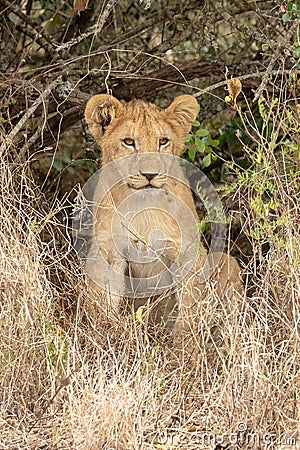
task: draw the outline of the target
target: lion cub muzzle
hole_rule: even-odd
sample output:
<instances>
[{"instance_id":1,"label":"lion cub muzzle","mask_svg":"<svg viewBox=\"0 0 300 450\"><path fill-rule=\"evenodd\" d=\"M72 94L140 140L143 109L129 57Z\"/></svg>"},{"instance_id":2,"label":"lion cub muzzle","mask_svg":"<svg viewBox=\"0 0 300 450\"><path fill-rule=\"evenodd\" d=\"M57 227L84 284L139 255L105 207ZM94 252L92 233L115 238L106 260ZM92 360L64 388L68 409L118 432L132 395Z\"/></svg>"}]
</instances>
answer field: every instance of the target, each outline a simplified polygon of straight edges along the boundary
<instances>
[{"instance_id":1,"label":"lion cub muzzle","mask_svg":"<svg viewBox=\"0 0 300 450\"><path fill-rule=\"evenodd\" d=\"M137 155L133 169L132 168L133 175L130 175L128 179L128 186L134 189L151 188L163 188L167 181L167 178L165 174L166 169L164 159L155 153L149 152L149 153Z\"/></svg>"}]
</instances>

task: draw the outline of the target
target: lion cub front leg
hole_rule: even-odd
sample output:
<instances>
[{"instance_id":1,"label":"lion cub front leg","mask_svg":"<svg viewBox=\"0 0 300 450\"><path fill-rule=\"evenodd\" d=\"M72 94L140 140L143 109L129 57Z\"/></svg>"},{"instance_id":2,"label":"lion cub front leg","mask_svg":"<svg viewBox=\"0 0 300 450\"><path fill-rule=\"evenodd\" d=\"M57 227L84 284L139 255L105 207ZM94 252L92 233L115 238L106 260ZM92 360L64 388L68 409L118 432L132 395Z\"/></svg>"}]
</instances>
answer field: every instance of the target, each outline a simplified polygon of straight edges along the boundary
<instances>
[{"instance_id":1,"label":"lion cub front leg","mask_svg":"<svg viewBox=\"0 0 300 450\"><path fill-rule=\"evenodd\" d=\"M115 248L111 237L108 233L104 233L100 236L98 235L95 241L89 250L86 261L86 271L89 278L89 284L96 293L99 293L99 298L103 299L104 305L106 307L107 315L115 317L119 312L120 306L125 290L125 275L127 268L127 262L119 253Z\"/></svg>"}]
</instances>

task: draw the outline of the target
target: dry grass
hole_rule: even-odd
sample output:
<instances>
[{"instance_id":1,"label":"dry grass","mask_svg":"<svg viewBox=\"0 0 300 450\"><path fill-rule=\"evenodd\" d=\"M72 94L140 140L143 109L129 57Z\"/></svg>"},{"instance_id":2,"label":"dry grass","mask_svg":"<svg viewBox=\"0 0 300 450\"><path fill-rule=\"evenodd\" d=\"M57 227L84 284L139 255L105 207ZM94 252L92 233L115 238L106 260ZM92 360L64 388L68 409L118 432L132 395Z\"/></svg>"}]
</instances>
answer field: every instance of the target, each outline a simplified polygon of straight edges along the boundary
<instances>
[{"instance_id":1,"label":"dry grass","mask_svg":"<svg viewBox=\"0 0 300 450\"><path fill-rule=\"evenodd\" d=\"M1 314L0 318L1 372L0 449L113 449L122 450L195 448L295 448L300 419L299 338L299 312L300 302L299 205L297 201L297 176L278 175L277 167L265 164L263 173L253 169L258 185L272 180L275 217L265 223L255 200L258 196L253 180L243 182L234 194L240 203L244 229L252 242L253 257L244 268L246 284L251 283L250 295L232 300L211 298L199 306L199 328L194 340L194 354L174 349L161 335L150 341L141 323L129 315L108 320L98 301L88 290L68 237L58 232L68 211L68 201L57 202L50 208L31 179L27 164L9 165L3 157L1 164L0 227L0 252ZM261 142L266 160L274 157L274 148L266 147L266 140L262 135ZM277 160L284 166L293 157L283 153ZM263 256L260 243L268 237L269 251ZM53 237L51 245L43 243L45 233ZM261 230L260 240L254 235Z\"/></svg>"}]
</instances>

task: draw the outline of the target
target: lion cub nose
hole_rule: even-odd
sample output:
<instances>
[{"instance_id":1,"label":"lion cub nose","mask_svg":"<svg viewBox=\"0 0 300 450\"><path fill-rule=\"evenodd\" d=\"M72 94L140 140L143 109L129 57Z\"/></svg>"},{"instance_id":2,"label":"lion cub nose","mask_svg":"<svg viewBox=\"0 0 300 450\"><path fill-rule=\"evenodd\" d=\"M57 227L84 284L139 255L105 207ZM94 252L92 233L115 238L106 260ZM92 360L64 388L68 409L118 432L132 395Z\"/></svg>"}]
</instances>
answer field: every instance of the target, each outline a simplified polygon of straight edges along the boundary
<instances>
[{"instance_id":1,"label":"lion cub nose","mask_svg":"<svg viewBox=\"0 0 300 450\"><path fill-rule=\"evenodd\" d=\"M155 177L159 174L157 173L152 173L148 172L148 173L141 172L141 176L142 174L149 182Z\"/></svg>"}]
</instances>

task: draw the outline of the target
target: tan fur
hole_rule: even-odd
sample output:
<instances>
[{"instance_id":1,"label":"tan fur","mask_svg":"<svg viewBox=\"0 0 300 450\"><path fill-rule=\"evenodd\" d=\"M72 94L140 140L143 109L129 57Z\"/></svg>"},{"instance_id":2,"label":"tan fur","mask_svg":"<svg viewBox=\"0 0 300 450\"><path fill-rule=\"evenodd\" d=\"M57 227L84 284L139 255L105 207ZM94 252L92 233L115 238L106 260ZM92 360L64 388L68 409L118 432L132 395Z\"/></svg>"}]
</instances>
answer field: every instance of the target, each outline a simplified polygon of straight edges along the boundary
<instances>
[{"instance_id":1,"label":"tan fur","mask_svg":"<svg viewBox=\"0 0 300 450\"><path fill-rule=\"evenodd\" d=\"M164 153L176 156L180 156L184 143L184 136L190 131L191 125L198 112L198 103L192 96L182 95L176 98L170 106L164 109L138 100L127 103L123 103L111 96L106 94L93 96L86 105L85 118L94 137L102 149L102 162L104 166L125 156L135 154L139 154L139 170L132 171L133 174L111 188L102 201L97 211L95 230L99 249L109 264L121 273L128 271L130 275L136 278L143 277L152 277L160 273L176 261L177 254L181 237L177 222L179 217L182 223L198 219L190 189L181 177L179 166L172 167L172 171L162 170L160 154ZM143 196L155 195L156 189L140 190L149 183L152 187L161 189L174 207L171 215L163 210L141 210L130 223L132 245L138 250L145 252L149 243L149 236L153 230L162 230L167 238L167 244L158 260L148 262L146 261L134 262L128 267L126 259L120 255L115 245L111 230L113 217L117 209L136 192L140 192L140 198L143 202ZM238 264L233 258L222 255L214 278L217 282L216 292L222 296L231 290L233 286L241 290ZM162 317L167 324L173 327L175 320L178 327L184 328L185 319L183 314L177 315L179 296L173 293L163 296L155 310L156 320L160 321ZM181 297L182 311L193 310L191 295L188 291ZM204 250L200 248L197 260L192 272L196 273L205 261ZM139 299L132 298L132 303L135 310L147 302L147 298ZM120 299L112 294L112 303L109 308L119 309ZM144 174L154 175L150 182ZM186 210L183 218L182 209L181 204L185 205ZM204 286L198 286L198 292L204 292ZM166 175L164 172L177 174L173 177ZM100 179L96 190L102 188ZM179 200L175 203L172 196ZM90 271L95 270L91 264ZM152 156L157 154L157 159Z\"/></svg>"}]
</instances>

